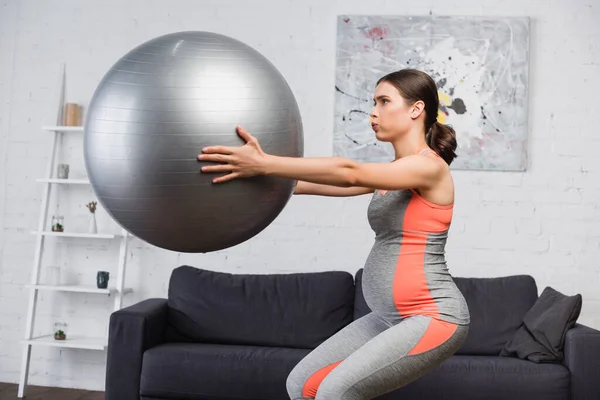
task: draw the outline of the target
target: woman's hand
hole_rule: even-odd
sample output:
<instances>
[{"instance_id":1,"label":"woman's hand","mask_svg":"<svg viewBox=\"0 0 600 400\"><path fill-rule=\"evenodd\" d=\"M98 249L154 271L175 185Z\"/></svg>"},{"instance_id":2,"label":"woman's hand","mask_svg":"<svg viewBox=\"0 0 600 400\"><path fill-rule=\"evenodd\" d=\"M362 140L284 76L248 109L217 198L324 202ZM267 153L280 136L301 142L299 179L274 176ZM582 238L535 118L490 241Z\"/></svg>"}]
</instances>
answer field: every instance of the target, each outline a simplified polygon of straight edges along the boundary
<instances>
[{"instance_id":1,"label":"woman's hand","mask_svg":"<svg viewBox=\"0 0 600 400\"><path fill-rule=\"evenodd\" d=\"M265 174L265 167L267 156L260 147L258 140L240 126L237 126L237 134L244 139L247 143L240 147L211 146L203 149L203 154L198 155L198 160L218 162L223 164L202 167L202 172L209 172L213 173L224 172L229 172L229 174L213 179L213 183L219 183L228 181L237 178L245 178Z\"/></svg>"}]
</instances>

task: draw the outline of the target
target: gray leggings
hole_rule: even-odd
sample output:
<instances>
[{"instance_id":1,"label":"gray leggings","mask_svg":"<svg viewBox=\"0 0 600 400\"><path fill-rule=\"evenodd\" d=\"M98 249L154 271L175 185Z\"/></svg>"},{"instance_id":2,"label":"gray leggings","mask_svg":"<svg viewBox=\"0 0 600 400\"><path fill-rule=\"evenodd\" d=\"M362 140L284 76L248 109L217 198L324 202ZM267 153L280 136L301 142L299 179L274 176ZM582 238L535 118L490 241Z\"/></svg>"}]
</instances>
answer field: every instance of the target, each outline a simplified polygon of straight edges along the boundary
<instances>
[{"instance_id":1,"label":"gray leggings","mask_svg":"<svg viewBox=\"0 0 600 400\"><path fill-rule=\"evenodd\" d=\"M343 400L360 400L371 399L399 388L417 379L436 367L458 350L466 338L469 325L459 325L419 315L405 318L395 325L391 325L375 313L371 312L347 326L322 343L297 364L287 378L286 386L290 399Z\"/></svg>"}]
</instances>

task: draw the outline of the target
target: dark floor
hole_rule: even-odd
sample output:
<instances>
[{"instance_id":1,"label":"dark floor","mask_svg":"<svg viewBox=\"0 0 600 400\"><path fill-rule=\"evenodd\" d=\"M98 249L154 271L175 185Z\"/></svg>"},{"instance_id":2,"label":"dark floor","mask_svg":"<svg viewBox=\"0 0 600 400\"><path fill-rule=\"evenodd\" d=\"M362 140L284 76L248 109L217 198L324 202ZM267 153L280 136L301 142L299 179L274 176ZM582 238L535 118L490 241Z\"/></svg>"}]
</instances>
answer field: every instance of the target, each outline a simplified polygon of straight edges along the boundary
<instances>
[{"instance_id":1,"label":"dark floor","mask_svg":"<svg viewBox=\"0 0 600 400\"><path fill-rule=\"evenodd\" d=\"M25 395L24 399L31 400L104 400L104 392L98 391L89 391L72 389L54 388L35 386L26 386ZM13 400L18 399L17 395L18 391L18 384L0 383L0 400Z\"/></svg>"}]
</instances>

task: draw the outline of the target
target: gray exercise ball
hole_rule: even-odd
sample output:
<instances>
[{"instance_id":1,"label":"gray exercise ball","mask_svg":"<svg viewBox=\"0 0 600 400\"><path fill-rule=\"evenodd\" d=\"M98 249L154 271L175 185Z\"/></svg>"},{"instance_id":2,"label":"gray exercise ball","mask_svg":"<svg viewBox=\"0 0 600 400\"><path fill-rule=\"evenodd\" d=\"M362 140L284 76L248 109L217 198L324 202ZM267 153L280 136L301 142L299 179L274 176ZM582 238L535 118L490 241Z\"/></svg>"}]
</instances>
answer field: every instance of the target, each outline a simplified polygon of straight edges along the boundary
<instances>
[{"instance_id":1,"label":"gray exercise ball","mask_svg":"<svg viewBox=\"0 0 600 400\"><path fill-rule=\"evenodd\" d=\"M117 61L101 80L90 102L84 128L84 160L91 184L99 202L119 225L135 236L157 247L180 252L202 253L224 249L246 241L263 230L278 216L293 194L295 181L283 178L261 176L214 184L211 179L223 174L202 173L201 167L212 163L198 161L197 156L206 145L242 146L245 142L236 134L236 125L241 125L257 138L266 153L299 158L303 155L303 134L300 113L292 91L281 74L266 58L244 43L223 35L209 32L178 32L155 38L136 47Z\"/></svg>"}]
</instances>

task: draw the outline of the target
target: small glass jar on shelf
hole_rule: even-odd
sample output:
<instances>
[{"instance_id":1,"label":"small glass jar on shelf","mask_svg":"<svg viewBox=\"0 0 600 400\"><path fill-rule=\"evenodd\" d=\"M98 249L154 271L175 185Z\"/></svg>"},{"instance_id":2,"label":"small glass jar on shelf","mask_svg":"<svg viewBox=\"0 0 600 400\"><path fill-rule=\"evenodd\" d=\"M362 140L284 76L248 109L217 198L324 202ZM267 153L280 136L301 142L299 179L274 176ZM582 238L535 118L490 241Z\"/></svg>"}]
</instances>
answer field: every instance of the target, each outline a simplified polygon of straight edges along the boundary
<instances>
[{"instance_id":1,"label":"small glass jar on shelf","mask_svg":"<svg viewBox=\"0 0 600 400\"><path fill-rule=\"evenodd\" d=\"M64 232L64 226L63 224L64 220L64 216L54 215L52 218L51 226L53 232Z\"/></svg>"},{"instance_id":2,"label":"small glass jar on shelf","mask_svg":"<svg viewBox=\"0 0 600 400\"><path fill-rule=\"evenodd\" d=\"M68 324L65 322L55 322L54 325L54 339L57 340L66 340L67 338L67 332Z\"/></svg>"}]
</instances>

